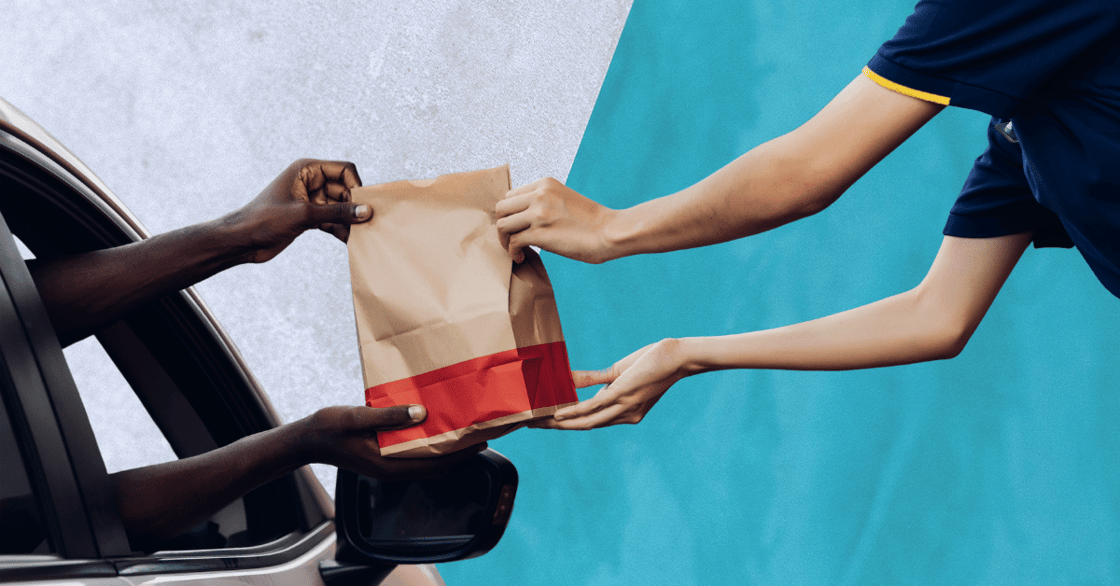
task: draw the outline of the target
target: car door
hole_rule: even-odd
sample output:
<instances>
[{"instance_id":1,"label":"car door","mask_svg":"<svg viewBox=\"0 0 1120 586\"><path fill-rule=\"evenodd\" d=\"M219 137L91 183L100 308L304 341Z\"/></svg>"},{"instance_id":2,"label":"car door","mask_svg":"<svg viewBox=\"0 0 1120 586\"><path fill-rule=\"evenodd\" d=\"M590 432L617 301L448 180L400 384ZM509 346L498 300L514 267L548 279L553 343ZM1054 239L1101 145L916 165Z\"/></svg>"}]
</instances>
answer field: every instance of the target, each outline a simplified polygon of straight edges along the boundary
<instances>
[{"instance_id":1,"label":"car door","mask_svg":"<svg viewBox=\"0 0 1120 586\"><path fill-rule=\"evenodd\" d=\"M107 470L80 393L92 391L77 386L16 244L18 240L28 257L48 258L127 244L148 234L101 181L55 139L0 98L0 271L3 278L2 372L5 410L0 501L0 583L42 581L100 584L166 582L242 584L324 584L375 583L393 569L393 563L339 563L331 561L336 553L333 502L306 466L242 496L203 523L152 552L133 551L108 493ZM192 288L153 301L97 334L97 342L138 401L151 426L179 459L200 454L280 424L278 416L231 341ZM384 584L444 584L433 565L401 565L385 578ZM483 531L468 555L481 555L496 543L502 531Z\"/></svg>"},{"instance_id":2,"label":"car door","mask_svg":"<svg viewBox=\"0 0 1120 586\"><path fill-rule=\"evenodd\" d=\"M0 272L4 280L2 336L6 447L3 534L17 536L26 530L43 536L33 548L13 537L11 550L0 551L0 581L68 580L191 581L238 583L320 583L317 561L331 558L335 544L332 502L306 468L253 490L188 535L158 552L134 552L120 524L108 488L108 476L79 393L14 240L13 233L38 257L66 254L127 243L141 236L138 230L70 167L44 154L31 137L0 131ZM189 457L277 425L279 420L228 339L192 290L161 298L99 334L99 341L131 386L178 457ZM19 452L23 474L7 473L19 468L12 454Z\"/></svg>"}]
</instances>

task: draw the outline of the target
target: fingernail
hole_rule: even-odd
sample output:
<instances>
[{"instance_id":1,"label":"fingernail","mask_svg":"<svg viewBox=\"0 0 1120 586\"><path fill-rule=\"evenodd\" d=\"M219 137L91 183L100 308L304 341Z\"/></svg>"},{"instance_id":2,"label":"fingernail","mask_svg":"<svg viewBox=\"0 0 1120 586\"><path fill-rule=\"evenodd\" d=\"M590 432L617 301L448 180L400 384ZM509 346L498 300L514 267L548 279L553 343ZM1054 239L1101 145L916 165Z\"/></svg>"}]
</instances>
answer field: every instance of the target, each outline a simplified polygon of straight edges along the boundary
<instances>
[{"instance_id":1,"label":"fingernail","mask_svg":"<svg viewBox=\"0 0 1120 586\"><path fill-rule=\"evenodd\" d=\"M370 206L366 204L362 204L353 208L354 217L358 220L365 220L370 218L372 214L372 210Z\"/></svg>"},{"instance_id":2,"label":"fingernail","mask_svg":"<svg viewBox=\"0 0 1120 586\"><path fill-rule=\"evenodd\" d=\"M518 263L522 263L525 259L524 253L520 253L514 258L514 262Z\"/></svg>"},{"instance_id":3,"label":"fingernail","mask_svg":"<svg viewBox=\"0 0 1120 586\"><path fill-rule=\"evenodd\" d=\"M554 414L553 418L557 421L562 421L566 418L565 417L559 414Z\"/></svg>"},{"instance_id":4,"label":"fingernail","mask_svg":"<svg viewBox=\"0 0 1120 586\"><path fill-rule=\"evenodd\" d=\"M420 421L424 419L425 413L425 408L419 405L413 405L409 407L408 412L409 416L412 421Z\"/></svg>"}]
</instances>

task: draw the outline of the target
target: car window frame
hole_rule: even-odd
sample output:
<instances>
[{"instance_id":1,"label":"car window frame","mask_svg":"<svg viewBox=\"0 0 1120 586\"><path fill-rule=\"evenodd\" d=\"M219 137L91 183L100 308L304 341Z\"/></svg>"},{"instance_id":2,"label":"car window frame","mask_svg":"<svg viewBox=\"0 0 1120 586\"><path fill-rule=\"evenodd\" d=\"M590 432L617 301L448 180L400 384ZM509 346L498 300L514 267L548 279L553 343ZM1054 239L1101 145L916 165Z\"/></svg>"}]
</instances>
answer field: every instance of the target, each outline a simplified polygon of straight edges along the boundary
<instances>
[{"instance_id":1,"label":"car window frame","mask_svg":"<svg viewBox=\"0 0 1120 586\"><path fill-rule=\"evenodd\" d=\"M0 579L16 578L25 579L31 574L44 577L105 576L111 568L97 558L131 553L109 489L107 473L80 400L59 346L30 276L20 257L6 222L0 217L0 323L5 333L0 338L0 356L11 385L4 384L7 411L22 452L29 479L40 505L44 523L55 552L53 556L4 556ZM56 457L43 458L41 454L52 454ZM43 335L45 325L51 336Z\"/></svg>"},{"instance_id":2,"label":"car window frame","mask_svg":"<svg viewBox=\"0 0 1120 586\"><path fill-rule=\"evenodd\" d=\"M75 428L69 435L57 430L55 436L81 438L91 453L82 456L80 465L71 458L70 495L48 494L51 507L57 504L81 505L107 514L106 518L91 518L88 523L91 527L84 539L71 538L59 552L60 559L111 557L120 574L188 572L215 569L265 567L294 559L328 538L333 539L333 502L306 466L285 477L293 493L300 521L294 532L267 543L250 547L215 550L193 550L137 555L129 549L111 500L106 498L108 475L72 377L31 280L5 222L2 242L5 284L11 273L25 290L20 294L39 306L39 317L32 320L36 329L49 331L51 340L37 342L43 347L54 346L44 354L58 354L50 370L54 378L39 385L44 393L58 388L64 396L62 412L44 411L42 398L35 406L36 420L53 418ZM119 212L119 201L106 202L104 195L90 188L91 179L81 180L73 175L73 165L63 166L40 151L42 145L30 144L0 124L0 170L33 170L37 180L56 183L52 189L66 192L71 201L56 202L60 208L71 207L68 213L80 215L104 247L138 240L147 234L135 220ZM159 300L156 308L183 325L187 334L205 346L208 361L216 362L243 405L237 438L279 425L279 419L260 386L248 370L240 354L192 288ZM92 499L80 493L76 498L72 486L84 483L105 493ZM5 349L18 352L15 338ZM202 446L189 446L184 451L195 452ZM61 463L50 463L47 468L63 467ZM0 557L0 567L12 561ZM0 571L0 582L8 576ZM97 542L104 535L106 543Z\"/></svg>"}]
</instances>

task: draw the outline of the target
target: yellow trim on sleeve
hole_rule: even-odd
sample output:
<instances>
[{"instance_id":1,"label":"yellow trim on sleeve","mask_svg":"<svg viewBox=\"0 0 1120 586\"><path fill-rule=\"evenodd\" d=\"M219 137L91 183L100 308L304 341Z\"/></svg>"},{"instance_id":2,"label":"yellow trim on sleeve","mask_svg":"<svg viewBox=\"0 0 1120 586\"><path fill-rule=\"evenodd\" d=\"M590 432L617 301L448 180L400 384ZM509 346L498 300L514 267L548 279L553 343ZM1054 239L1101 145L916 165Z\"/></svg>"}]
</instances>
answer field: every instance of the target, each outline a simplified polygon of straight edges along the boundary
<instances>
[{"instance_id":1,"label":"yellow trim on sleeve","mask_svg":"<svg viewBox=\"0 0 1120 586\"><path fill-rule=\"evenodd\" d=\"M865 66L862 71L863 74L876 83L881 86L901 94L927 101L946 106L950 104L950 99L951 98L913 89L899 84L889 80L872 71L869 67Z\"/></svg>"}]
</instances>

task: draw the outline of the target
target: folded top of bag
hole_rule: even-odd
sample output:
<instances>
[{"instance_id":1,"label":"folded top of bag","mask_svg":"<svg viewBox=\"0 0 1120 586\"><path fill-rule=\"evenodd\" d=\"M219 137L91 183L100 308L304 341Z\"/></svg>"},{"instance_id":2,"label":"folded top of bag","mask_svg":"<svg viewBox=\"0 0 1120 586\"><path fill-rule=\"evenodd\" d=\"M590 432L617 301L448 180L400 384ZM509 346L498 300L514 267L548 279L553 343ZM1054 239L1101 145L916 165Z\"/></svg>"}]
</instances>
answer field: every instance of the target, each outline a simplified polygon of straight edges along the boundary
<instances>
[{"instance_id":1,"label":"folded top of bag","mask_svg":"<svg viewBox=\"0 0 1120 586\"><path fill-rule=\"evenodd\" d=\"M374 209L371 221L352 226L348 245L359 340L363 359L363 375L367 388L510 349L563 341L550 282L536 254L515 267L498 239L494 207L510 188L508 165L493 169L445 175L432 180L395 182L352 189L353 201L368 204Z\"/></svg>"}]
</instances>

